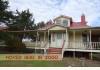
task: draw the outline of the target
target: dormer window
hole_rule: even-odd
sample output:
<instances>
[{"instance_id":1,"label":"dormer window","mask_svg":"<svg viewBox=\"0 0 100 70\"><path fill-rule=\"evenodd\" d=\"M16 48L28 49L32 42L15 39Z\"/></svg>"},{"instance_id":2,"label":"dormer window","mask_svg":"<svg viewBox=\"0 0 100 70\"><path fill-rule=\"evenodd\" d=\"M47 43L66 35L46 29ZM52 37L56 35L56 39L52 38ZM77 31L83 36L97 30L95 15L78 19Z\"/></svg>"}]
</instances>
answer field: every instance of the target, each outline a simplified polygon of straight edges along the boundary
<instances>
[{"instance_id":1,"label":"dormer window","mask_svg":"<svg viewBox=\"0 0 100 70\"><path fill-rule=\"evenodd\" d=\"M67 26L68 24L68 20L63 20L63 22L62 22L64 26Z\"/></svg>"},{"instance_id":2,"label":"dormer window","mask_svg":"<svg viewBox=\"0 0 100 70\"><path fill-rule=\"evenodd\" d=\"M70 25L70 22L71 18L67 16L60 16L54 19L55 24L61 25L67 27L71 26Z\"/></svg>"},{"instance_id":3,"label":"dormer window","mask_svg":"<svg viewBox=\"0 0 100 70\"><path fill-rule=\"evenodd\" d=\"M61 19L57 19L56 22L56 24L61 24Z\"/></svg>"}]
</instances>

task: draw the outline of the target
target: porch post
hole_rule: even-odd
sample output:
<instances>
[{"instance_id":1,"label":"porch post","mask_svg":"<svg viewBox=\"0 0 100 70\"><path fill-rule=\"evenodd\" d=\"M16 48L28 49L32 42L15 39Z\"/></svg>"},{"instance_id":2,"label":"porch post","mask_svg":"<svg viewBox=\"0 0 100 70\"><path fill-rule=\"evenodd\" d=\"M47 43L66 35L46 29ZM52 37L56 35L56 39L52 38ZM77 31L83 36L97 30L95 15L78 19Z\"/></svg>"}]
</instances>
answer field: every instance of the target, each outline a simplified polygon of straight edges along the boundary
<instances>
[{"instance_id":1,"label":"porch post","mask_svg":"<svg viewBox=\"0 0 100 70\"><path fill-rule=\"evenodd\" d=\"M91 54L91 59L93 59L92 54L93 56L92 52L92 48L91 37L91 30L89 31L90 35L90 42Z\"/></svg>"},{"instance_id":2,"label":"porch post","mask_svg":"<svg viewBox=\"0 0 100 70\"><path fill-rule=\"evenodd\" d=\"M50 47L49 40L49 29L48 32L48 47Z\"/></svg>"},{"instance_id":3,"label":"porch post","mask_svg":"<svg viewBox=\"0 0 100 70\"><path fill-rule=\"evenodd\" d=\"M74 49L73 56L75 59L75 31L73 31L73 45Z\"/></svg>"},{"instance_id":4,"label":"porch post","mask_svg":"<svg viewBox=\"0 0 100 70\"><path fill-rule=\"evenodd\" d=\"M44 41L45 43L45 38L46 32L44 32Z\"/></svg>"},{"instance_id":5,"label":"porch post","mask_svg":"<svg viewBox=\"0 0 100 70\"><path fill-rule=\"evenodd\" d=\"M36 54L36 49L38 41L38 32L37 30L36 37L36 41L35 52Z\"/></svg>"},{"instance_id":6,"label":"porch post","mask_svg":"<svg viewBox=\"0 0 100 70\"><path fill-rule=\"evenodd\" d=\"M67 49L68 48L68 44L69 40L68 39L68 33L66 28L66 37L65 35L66 39L64 39L67 45Z\"/></svg>"},{"instance_id":7,"label":"porch post","mask_svg":"<svg viewBox=\"0 0 100 70\"><path fill-rule=\"evenodd\" d=\"M62 59L63 57L65 48L64 45L65 47L66 45L64 44L67 44L67 47L68 47L68 39L67 34L67 30L66 28L66 32L63 36L63 39L64 47L63 45L62 50Z\"/></svg>"},{"instance_id":8,"label":"porch post","mask_svg":"<svg viewBox=\"0 0 100 70\"><path fill-rule=\"evenodd\" d=\"M45 47L44 52L44 56L46 53L46 46L45 48L46 41L45 40L46 32L44 32L44 43L43 41L44 45L44 49Z\"/></svg>"}]
</instances>

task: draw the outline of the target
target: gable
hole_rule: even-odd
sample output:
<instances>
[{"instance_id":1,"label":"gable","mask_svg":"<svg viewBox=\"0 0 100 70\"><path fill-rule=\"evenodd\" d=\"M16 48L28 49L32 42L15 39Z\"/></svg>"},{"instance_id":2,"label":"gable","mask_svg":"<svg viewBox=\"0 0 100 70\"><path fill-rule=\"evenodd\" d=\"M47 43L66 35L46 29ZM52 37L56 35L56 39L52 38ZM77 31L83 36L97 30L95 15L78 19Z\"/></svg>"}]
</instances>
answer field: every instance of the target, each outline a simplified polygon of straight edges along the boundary
<instances>
[{"instance_id":1,"label":"gable","mask_svg":"<svg viewBox=\"0 0 100 70\"><path fill-rule=\"evenodd\" d=\"M66 28L61 26L54 26L50 28L48 29L50 30L66 30Z\"/></svg>"},{"instance_id":2,"label":"gable","mask_svg":"<svg viewBox=\"0 0 100 70\"><path fill-rule=\"evenodd\" d=\"M62 18L71 19L71 17L63 15L61 15L57 17L53 20L55 21L57 19Z\"/></svg>"}]
</instances>

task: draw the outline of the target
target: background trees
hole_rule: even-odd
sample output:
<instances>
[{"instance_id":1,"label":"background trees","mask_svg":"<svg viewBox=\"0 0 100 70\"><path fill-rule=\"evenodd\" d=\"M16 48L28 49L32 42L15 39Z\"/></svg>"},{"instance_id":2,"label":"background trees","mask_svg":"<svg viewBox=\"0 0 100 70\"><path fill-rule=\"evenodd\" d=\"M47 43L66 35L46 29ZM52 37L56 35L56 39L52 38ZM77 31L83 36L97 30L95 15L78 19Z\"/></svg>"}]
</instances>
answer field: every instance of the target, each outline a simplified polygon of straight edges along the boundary
<instances>
[{"instance_id":1,"label":"background trees","mask_svg":"<svg viewBox=\"0 0 100 70\"><path fill-rule=\"evenodd\" d=\"M16 10L15 12L11 11L8 10L9 4L10 3L6 0L0 0L0 24L4 23L4 24L8 26L8 30L11 31L20 31L31 30L35 30L39 28L41 28L45 26L45 23L43 21L38 23L37 22L37 26L34 22L35 20L34 21L33 15L29 10L29 9L21 11ZM8 49L8 50L13 51L17 51L15 50L20 51L22 51L22 48L26 48L27 47L23 44L22 40L23 38L27 38L36 39L36 35L34 38L34 31L33 34L29 33L28 34L24 33L10 33L0 32L0 39L4 40L6 45L7 45Z\"/></svg>"},{"instance_id":2,"label":"background trees","mask_svg":"<svg viewBox=\"0 0 100 70\"><path fill-rule=\"evenodd\" d=\"M42 21L43 22L39 22L36 27L38 28L36 29L41 28L45 26L45 23Z\"/></svg>"},{"instance_id":3,"label":"background trees","mask_svg":"<svg viewBox=\"0 0 100 70\"><path fill-rule=\"evenodd\" d=\"M9 6L8 5L8 1L0 0L0 22L2 22L6 24L7 26L9 24L12 18L14 18L13 13L12 15L12 11L9 11L7 10Z\"/></svg>"},{"instance_id":4,"label":"background trees","mask_svg":"<svg viewBox=\"0 0 100 70\"><path fill-rule=\"evenodd\" d=\"M2 22L10 28L7 30L13 30L11 31L18 30L27 30L34 29L34 21L32 13L31 14L29 10L25 10L20 12L17 10L16 9L16 13L14 13L11 11L9 11L7 10L9 6L8 7L9 2L8 1L0 0L0 23L2 23ZM22 39L25 34L10 33L0 32L0 39L4 40L6 45L7 45L8 51L21 51L25 48L27 47L22 43Z\"/></svg>"},{"instance_id":5,"label":"background trees","mask_svg":"<svg viewBox=\"0 0 100 70\"><path fill-rule=\"evenodd\" d=\"M17 10L16 11L16 15L14 17L12 24L9 25L11 31L12 30L30 30L34 29L34 21L32 13L31 14L29 10L25 10L20 12Z\"/></svg>"}]
</instances>

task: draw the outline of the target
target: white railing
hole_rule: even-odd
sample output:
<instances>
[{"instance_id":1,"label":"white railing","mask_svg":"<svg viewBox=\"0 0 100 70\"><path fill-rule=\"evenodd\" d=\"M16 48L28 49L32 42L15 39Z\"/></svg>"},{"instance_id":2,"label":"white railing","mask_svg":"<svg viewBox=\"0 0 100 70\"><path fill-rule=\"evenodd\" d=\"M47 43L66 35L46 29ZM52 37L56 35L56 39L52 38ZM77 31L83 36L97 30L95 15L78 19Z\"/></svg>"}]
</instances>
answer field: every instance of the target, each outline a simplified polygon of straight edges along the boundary
<instances>
[{"instance_id":1,"label":"white railing","mask_svg":"<svg viewBox=\"0 0 100 70\"><path fill-rule=\"evenodd\" d=\"M45 48L48 44L48 42L42 42L44 41L39 42L41 41L35 42L30 42L24 41L26 42L22 42L27 46L25 47L36 48Z\"/></svg>"},{"instance_id":2,"label":"white railing","mask_svg":"<svg viewBox=\"0 0 100 70\"><path fill-rule=\"evenodd\" d=\"M92 50L90 49L100 50L100 42L68 42L68 47L66 48L71 49L83 49ZM37 43L35 42L24 42L27 47L40 48L46 48L47 49L50 45L51 47L51 44L47 42L44 42L40 41L42 42L38 41ZM66 43L65 42L65 44L66 44ZM56 47L56 46L55 45L55 47Z\"/></svg>"},{"instance_id":3,"label":"white railing","mask_svg":"<svg viewBox=\"0 0 100 70\"><path fill-rule=\"evenodd\" d=\"M100 51L100 42L93 42L91 43L92 47L91 49L99 49Z\"/></svg>"},{"instance_id":4,"label":"white railing","mask_svg":"<svg viewBox=\"0 0 100 70\"><path fill-rule=\"evenodd\" d=\"M99 50L100 48L100 42L69 42L68 48L75 49L94 49Z\"/></svg>"}]
</instances>

